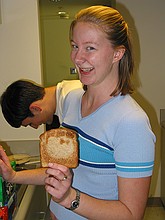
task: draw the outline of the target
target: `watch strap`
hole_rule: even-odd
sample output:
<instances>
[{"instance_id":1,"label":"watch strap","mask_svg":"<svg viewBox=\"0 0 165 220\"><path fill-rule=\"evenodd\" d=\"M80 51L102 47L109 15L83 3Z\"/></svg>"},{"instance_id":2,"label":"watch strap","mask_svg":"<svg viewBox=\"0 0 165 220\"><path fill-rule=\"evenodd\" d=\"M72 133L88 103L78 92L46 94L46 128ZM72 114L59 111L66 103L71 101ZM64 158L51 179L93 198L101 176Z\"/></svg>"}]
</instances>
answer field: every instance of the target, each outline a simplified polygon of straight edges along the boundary
<instances>
[{"instance_id":1,"label":"watch strap","mask_svg":"<svg viewBox=\"0 0 165 220\"><path fill-rule=\"evenodd\" d=\"M76 199L71 202L71 204L70 208L66 208L72 211L79 207L80 199L80 191L77 189L75 189L76 193Z\"/></svg>"}]
</instances>

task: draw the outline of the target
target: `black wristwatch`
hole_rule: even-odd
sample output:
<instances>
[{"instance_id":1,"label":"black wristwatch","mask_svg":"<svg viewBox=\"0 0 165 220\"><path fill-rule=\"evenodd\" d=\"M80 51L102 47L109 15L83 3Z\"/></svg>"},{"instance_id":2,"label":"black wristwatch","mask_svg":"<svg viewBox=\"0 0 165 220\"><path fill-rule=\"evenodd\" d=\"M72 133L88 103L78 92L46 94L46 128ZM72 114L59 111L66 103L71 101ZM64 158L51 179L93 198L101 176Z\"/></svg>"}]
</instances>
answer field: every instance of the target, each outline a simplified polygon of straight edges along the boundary
<instances>
[{"instance_id":1,"label":"black wristwatch","mask_svg":"<svg viewBox=\"0 0 165 220\"><path fill-rule=\"evenodd\" d=\"M80 199L80 191L78 189L74 189L76 190L76 199L71 202L71 204L70 208L67 208L72 211L79 207Z\"/></svg>"}]
</instances>

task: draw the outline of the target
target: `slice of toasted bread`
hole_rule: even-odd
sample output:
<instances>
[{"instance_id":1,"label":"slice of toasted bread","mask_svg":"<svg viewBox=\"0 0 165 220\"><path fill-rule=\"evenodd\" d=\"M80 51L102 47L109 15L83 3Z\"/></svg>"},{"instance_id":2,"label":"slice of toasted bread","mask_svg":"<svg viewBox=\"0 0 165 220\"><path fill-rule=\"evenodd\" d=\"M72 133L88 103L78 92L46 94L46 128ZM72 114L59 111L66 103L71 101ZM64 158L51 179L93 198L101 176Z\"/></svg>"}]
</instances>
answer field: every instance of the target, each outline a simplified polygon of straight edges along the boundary
<instances>
[{"instance_id":1,"label":"slice of toasted bread","mask_svg":"<svg viewBox=\"0 0 165 220\"><path fill-rule=\"evenodd\" d=\"M52 129L48 131L47 131L40 135L40 148L41 166L43 167L47 167L49 162L53 163L57 163L63 165L64 165L70 168L74 168L78 166L78 146L77 135L75 131L65 128L58 128L56 129Z\"/></svg>"}]
</instances>

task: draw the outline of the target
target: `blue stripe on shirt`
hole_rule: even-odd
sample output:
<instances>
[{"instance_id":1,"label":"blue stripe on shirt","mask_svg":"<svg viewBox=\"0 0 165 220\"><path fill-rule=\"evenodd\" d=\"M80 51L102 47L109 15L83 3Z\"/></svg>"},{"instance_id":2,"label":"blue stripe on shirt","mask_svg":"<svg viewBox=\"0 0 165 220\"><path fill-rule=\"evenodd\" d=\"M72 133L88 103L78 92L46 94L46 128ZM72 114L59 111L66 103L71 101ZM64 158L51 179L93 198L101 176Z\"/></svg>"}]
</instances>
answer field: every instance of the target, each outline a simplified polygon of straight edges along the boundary
<instances>
[{"instance_id":1,"label":"blue stripe on shirt","mask_svg":"<svg viewBox=\"0 0 165 220\"><path fill-rule=\"evenodd\" d=\"M116 168L118 171L129 172L143 172L153 170L154 162L153 160L152 162L140 163L132 163L120 162L116 162Z\"/></svg>"},{"instance_id":2,"label":"blue stripe on shirt","mask_svg":"<svg viewBox=\"0 0 165 220\"><path fill-rule=\"evenodd\" d=\"M87 139L93 142L94 142L99 145L103 146L108 149L112 151L113 151L113 148L103 142L102 142L95 138L89 135L88 135L82 131L82 130L77 127L68 125L69 124L65 124L63 121L62 126L75 130L78 134Z\"/></svg>"},{"instance_id":3,"label":"blue stripe on shirt","mask_svg":"<svg viewBox=\"0 0 165 220\"><path fill-rule=\"evenodd\" d=\"M78 132L79 147L80 151L79 156L80 157L79 160L80 164L81 164L85 166L99 168L115 168L115 164L114 155L113 157L114 152L112 148L106 144L102 142L97 140L97 139L86 134L83 131L76 127L70 126L64 123L62 125L65 127L75 130Z\"/></svg>"},{"instance_id":4,"label":"blue stripe on shirt","mask_svg":"<svg viewBox=\"0 0 165 220\"><path fill-rule=\"evenodd\" d=\"M90 136L86 134L81 130L77 127L68 125L68 124L63 123L62 126L75 130L78 134L78 138L80 147L80 154L79 163L85 166L97 168L108 168L112 169L116 168L116 170L124 172L143 172L153 170L154 162L155 161L143 163L132 163L120 162L116 162L114 158L114 152L113 148L102 142L93 137Z\"/></svg>"}]
</instances>

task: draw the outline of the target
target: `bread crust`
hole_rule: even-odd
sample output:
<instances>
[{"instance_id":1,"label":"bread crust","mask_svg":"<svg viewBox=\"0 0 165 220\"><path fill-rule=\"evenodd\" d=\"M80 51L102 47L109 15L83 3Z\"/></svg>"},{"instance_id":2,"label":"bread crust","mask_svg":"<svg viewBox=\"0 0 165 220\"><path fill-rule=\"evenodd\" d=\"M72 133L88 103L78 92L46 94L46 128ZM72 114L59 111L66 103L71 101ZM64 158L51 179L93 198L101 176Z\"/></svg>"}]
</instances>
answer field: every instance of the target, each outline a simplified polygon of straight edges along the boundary
<instances>
[{"instance_id":1,"label":"bread crust","mask_svg":"<svg viewBox=\"0 0 165 220\"><path fill-rule=\"evenodd\" d=\"M74 131L70 129L66 128L58 128L56 129L52 129L48 131L45 132L39 136L40 140L40 150L41 166L44 167L48 167L48 163L57 163L65 166L69 168L76 168L78 165L78 146L77 133Z\"/></svg>"}]
</instances>

